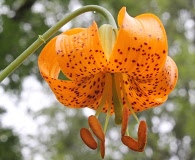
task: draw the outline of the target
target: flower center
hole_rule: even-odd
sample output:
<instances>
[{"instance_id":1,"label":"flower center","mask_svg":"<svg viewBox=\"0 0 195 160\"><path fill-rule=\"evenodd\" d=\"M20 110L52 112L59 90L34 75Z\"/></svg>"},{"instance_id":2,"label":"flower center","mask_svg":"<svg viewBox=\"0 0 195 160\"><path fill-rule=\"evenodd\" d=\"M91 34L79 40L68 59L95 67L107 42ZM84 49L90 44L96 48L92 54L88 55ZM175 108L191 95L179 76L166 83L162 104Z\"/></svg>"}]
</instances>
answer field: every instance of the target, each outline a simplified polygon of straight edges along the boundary
<instances>
[{"instance_id":1,"label":"flower center","mask_svg":"<svg viewBox=\"0 0 195 160\"><path fill-rule=\"evenodd\" d=\"M105 85L101 101L100 100L100 104L97 110L96 111L96 116L100 116L98 115L102 112L102 108L107 104L108 108L107 112L107 116L111 114L110 111L110 110L112 106L114 107L115 119L115 123L120 125L122 122L122 112L125 106L130 110L134 117L137 121L139 124L139 121L135 113L130 104L125 91L124 86L123 80L122 73L106 73L105 76ZM127 104L123 104L123 98L126 103ZM106 122L105 125L106 126L107 126Z\"/></svg>"}]
</instances>

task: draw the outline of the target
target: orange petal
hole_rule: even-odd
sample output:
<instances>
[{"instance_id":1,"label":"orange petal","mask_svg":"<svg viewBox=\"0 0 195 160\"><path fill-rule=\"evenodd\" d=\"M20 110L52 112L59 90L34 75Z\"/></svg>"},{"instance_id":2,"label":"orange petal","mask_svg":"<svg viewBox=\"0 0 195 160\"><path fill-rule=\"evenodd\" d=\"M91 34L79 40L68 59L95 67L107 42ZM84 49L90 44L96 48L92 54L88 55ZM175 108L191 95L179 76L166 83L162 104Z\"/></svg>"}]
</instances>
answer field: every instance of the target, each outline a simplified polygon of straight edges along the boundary
<instances>
[{"instance_id":1,"label":"orange petal","mask_svg":"<svg viewBox=\"0 0 195 160\"><path fill-rule=\"evenodd\" d=\"M167 59L165 64L161 71L157 74L153 76L156 76L151 79L150 80L150 76L145 78L146 79L142 78L138 80L137 81L139 85L139 87L143 89L145 93L152 97L159 98L159 99L163 97L168 95L174 88L177 82L178 76L178 70L176 65L174 61L168 56L167 55ZM149 80L146 80L147 79Z\"/></svg>"},{"instance_id":2,"label":"orange petal","mask_svg":"<svg viewBox=\"0 0 195 160\"><path fill-rule=\"evenodd\" d=\"M42 73L47 76L51 76L52 74L52 78L57 78L60 71L59 65L57 61L56 46L56 41L57 37L55 37L49 41L46 45L41 52L39 57L38 60L38 65L41 73ZM76 28L69 30L61 34L67 34L69 35L78 33L84 30L83 28Z\"/></svg>"},{"instance_id":3,"label":"orange petal","mask_svg":"<svg viewBox=\"0 0 195 160\"><path fill-rule=\"evenodd\" d=\"M145 90L139 87L139 83L135 81L132 77L126 74L123 74L123 79L125 91L127 94L128 101L130 102L131 106L134 111L134 112L138 112L154 107L159 105L166 101L167 97L167 95L161 98L150 97L149 95L145 93ZM129 113L131 113L130 111Z\"/></svg>"},{"instance_id":4,"label":"orange petal","mask_svg":"<svg viewBox=\"0 0 195 160\"><path fill-rule=\"evenodd\" d=\"M64 34L62 34L57 37L56 44L56 52L58 59L59 64L62 71L66 76L73 80L78 79L82 78L80 77L85 77L96 74L104 70L105 66L107 66L107 61L101 45L101 43L99 39L98 30L96 23L94 22L91 27L85 29L78 33L73 34L72 32L69 36L68 32Z\"/></svg>"},{"instance_id":5,"label":"orange petal","mask_svg":"<svg viewBox=\"0 0 195 160\"><path fill-rule=\"evenodd\" d=\"M121 135L124 136L127 129L128 124L128 120L129 112L128 114L129 111L127 107L125 105L123 108L122 120L121 131Z\"/></svg>"},{"instance_id":6,"label":"orange petal","mask_svg":"<svg viewBox=\"0 0 195 160\"><path fill-rule=\"evenodd\" d=\"M143 151L146 145L147 139L147 125L145 121L140 121L140 122L138 130L138 147L140 151Z\"/></svg>"},{"instance_id":7,"label":"orange petal","mask_svg":"<svg viewBox=\"0 0 195 160\"><path fill-rule=\"evenodd\" d=\"M101 74L101 73L87 77L83 78L79 81L74 81L62 80L58 78L60 70L59 63L58 65L58 60L54 51L56 38L55 38L50 41L42 51L39 57L38 62L39 68L42 75L45 80L49 85L55 95L60 102L66 106L76 108L84 107L89 106L93 106L90 108L95 108L99 105L99 101L102 95L103 90L105 83L105 75Z\"/></svg>"},{"instance_id":8,"label":"orange petal","mask_svg":"<svg viewBox=\"0 0 195 160\"><path fill-rule=\"evenodd\" d=\"M129 136L123 136L122 135L121 140L123 143L125 145L130 149L134 151L139 151L138 145L138 141L137 141L131 137Z\"/></svg>"},{"instance_id":9,"label":"orange petal","mask_svg":"<svg viewBox=\"0 0 195 160\"><path fill-rule=\"evenodd\" d=\"M105 136L101 125L97 118L95 116L91 115L90 117L89 115L88 122L90 127L93 132L96 136L96 137L102 141L105 141Z\"/></svg>"},{"instance_id":10,"label":"orange petal","mask_svg":"<svg viewBox=\"0 0 195 160\"><path fill-rule=\"evenodd\" d=\"M46 77L51 76L51 78L57 78L59 74L60 70L58 63L58 62L55 51L55 45L56 37L54 38L47 43L47 44L42 51L38 59L38 63L39 69L42 75L46 76L48 76ZM45 79L44 76L43 78Z\"/></svg>"},{"instance_id":11,"label":"orange petal","mask_svg":"<svg viewBox=\"0 0 195 160\"><path fill-rule=\"evenodd\" d=\"M84 128L83 127L80 131L80 135L83 141L88 147L92 149L96 149L97 147L97 143L88 129Z\"/></svg>"},{"instance_id":12,"label":"orange petal","mask_svg":"<svg viewBox=\"0 0 195 160\"><path fill-rule=\"evenodd\" d=\"M99 73L100 74L92 75L91 77L87 77L80 80L79 82L75 81L69 81L65 80L55 79L45 76L44 76L46 81L47 81L50 86L50 87L58 100L59 101L65 106L75 108L89 107L93 109L96 109L99 104L100 99L102 95L104 84L104 79L103 75Z\"/></svg>"},{"instance_id":13,"label":"orange petal","mask_svg":"<svg viewBox=\"0 0 195 160\"><path fill-rule=\"evenodd\" d=\"M167 57L167 60L164 66L160 72L159 70L159 73L154 75L154 77L148 77L145 79L135 79L132 77L125 74L123 74L123 77L125 89L128 98L135 112L146 110L146 109L157 106L163 103L167 100L168 94L173 90L175 86L177 81L178 75L177 67L174 62L170 57Z\"/></svg>"},{"instance_id":14,"label":"orange petal","mask_svg":"<svg viewBox=\"0 0 195 160\"><path fill-rule=\"evenodd\" d=\"M145 76L149 74L154 74L163 67L166 60L168 50L167 39L165 31L163 25L159 19L159 18L152 14L143 14L133 18L126 13L126 9L122 8L118 16L118 22L120 27L115 45L114 46L112 54L110 58L110 63L108 69L112 72L119 72L126 73L134 77L141 76ZM156 70L153 69L156 68Z\"/></svg>"}]
</instances>

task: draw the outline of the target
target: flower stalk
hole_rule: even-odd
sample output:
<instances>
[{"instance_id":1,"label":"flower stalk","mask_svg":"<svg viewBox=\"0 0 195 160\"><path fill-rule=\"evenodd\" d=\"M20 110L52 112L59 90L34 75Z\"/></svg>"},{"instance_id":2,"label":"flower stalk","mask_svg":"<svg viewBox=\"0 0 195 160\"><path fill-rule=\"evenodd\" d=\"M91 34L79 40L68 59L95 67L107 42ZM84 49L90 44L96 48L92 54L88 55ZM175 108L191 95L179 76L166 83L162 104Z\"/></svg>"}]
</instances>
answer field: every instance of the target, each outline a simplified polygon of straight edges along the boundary
<instances>
[{"instance_id":1,"label":"flower stalk","mask_svg":"<svg viewBox=\"0 0 195 160\"><path fill-rule=\"evenodd\" d=\"M43 34L44 35L39 35L37 40L32 44L20 55L11 63L2 71L0 73L0 82L1 82L8 76L23 63L25 59L26 59L33 53L43 44L53 35L63 26L70 21L79 15L83 14L83 13L91 11L95 11L101 14L105 17L109 24L113 26L113 28L117 28L117 26L113 17L109 11L102 7L95 5L88 5L78 9L66 16Z\"/></svg>"}]
</instances>

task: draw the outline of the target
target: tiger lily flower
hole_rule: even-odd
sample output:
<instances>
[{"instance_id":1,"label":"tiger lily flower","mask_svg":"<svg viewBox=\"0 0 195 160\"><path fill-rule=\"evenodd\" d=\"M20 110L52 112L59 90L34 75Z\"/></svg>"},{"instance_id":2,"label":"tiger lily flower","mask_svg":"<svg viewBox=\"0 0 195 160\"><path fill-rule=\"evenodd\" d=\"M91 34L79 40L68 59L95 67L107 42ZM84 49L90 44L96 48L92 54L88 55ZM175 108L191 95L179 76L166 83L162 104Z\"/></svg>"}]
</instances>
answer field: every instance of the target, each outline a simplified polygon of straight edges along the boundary
<instances>
[{"instance_id":1,"label":"tiger lily flower","mask_svg":"<svg viewBox=\"0 0 195 160\"><path fill-rule=\"evenodd\" d=\"M71 29L53 38L44 48L39 56L38 63L41 75L48 84L58 100L65 106L72 108L81 108L88 107L96 111L95 116L91 115L88 120L90 129L82 128L80 132L82 138L86 145L93 149L97 149L97 144L91 132L95 135L100 142L100 152L103 159L105 152L105 129L108 123L106 118L105 128L103 130L97 116L102 112L107 114L107 117L114 114L116 124L122 124L121 131L121 139L123 143L131 149L139 152L143 151L146 143L147 135L147 126L145 121L139 121L134 113L143 111L160 105L166 101L170 92L175 88L178 76L178 72L177 67L173 60L168 56L168 47L166 33L162 23L154 14L143 14L134 18L128 15L124 6L118 14L118 21L119 29L114 29L111 25L105 24L99 28L95 22L88 28L77 28ZM132 113L139 122L138 135L138 140L131 138L128 134L127 130L128 118ZM65 75L66 79L59 78L60 71Z\"/></svg>"}]
</instances>

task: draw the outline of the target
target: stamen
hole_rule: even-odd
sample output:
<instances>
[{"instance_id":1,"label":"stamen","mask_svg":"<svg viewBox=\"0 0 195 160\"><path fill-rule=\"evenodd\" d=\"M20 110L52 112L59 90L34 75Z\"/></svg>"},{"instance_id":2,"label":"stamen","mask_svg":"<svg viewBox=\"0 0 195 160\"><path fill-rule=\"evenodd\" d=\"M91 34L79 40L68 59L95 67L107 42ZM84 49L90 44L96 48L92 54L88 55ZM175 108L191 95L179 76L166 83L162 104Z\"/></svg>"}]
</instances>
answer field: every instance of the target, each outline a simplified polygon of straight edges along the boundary
<instances>
[{"instance_id":1,"label":"stamen","mask_svg":"<svg viewBox=\"0 0 195 160\"><path fill-rule=\"evenodd\" d=\"M108 109L105 122L104 127L104 133L106 133L106 131L108 124L110 116L110 113L111 107L112 106L108 105Z\"/></svg>"},{"instance_id":2,"label":"stamen","mask_svg":"<svg viewBox=\"0 0 195 160\"><path fill-rule=\"evenodd\" d=\"M83 141L88 147L92 149L96 149L97 147L97 143L88 129L84 128L83 127L80 131L80 135Z\"/></svg>"},{"instance_id":3,"label":"stamen","mask_svg":"<svg viewBox=\"0 0 195 160\"><path fill-rule=\"evenodd\" d=\"M123 108L122 121L121 132L121 136L124 136L127 129L128 123L128 115L129 117L128 109L125 105Z\"/></svg>"},{"instance_id":4,"label":"stamen","mask_svg":"<svg viewBox=\"0 0 195 160\"><path fill-rule=\"evenodd\" d=\"M119 98L120 105L122 108L123 104L123 103L121 99L122 95L121 97L121 75L120 77L121 73L115 73L114 78L115 78L116 86L117 94Z\"/></svg>"},{"instance_id":5,"label":"stamen","mask_svg":"<svg viewBox=\"0 0 195 160\"><path fill-rule=\"evenodd\" d=\"M102 141L105 141L105 136L101 125L97 118L95 116L91 115L90 117L89 115L88 122L90 127L96 137Z\"/></svg>"},{"instance_id":6,"label":"stamen","mask_svg":"<svg viewBox=\"0 0 195 160\"><path fill-rule=\"evenodd\" d=\"M131 137L129 136L123 136L122 135L121 140L125 146L126 145L129 149L139 152L143 152L146 144L147 138L147 125L145 121L141 121L139 125L138 132L138 141L137 141Z\"/></svg>"},{"instance_id":7,"label":"stamen","mask_svg":"<svg viewBox=\"0 0 195 160\"><path fill-rule=\"evenodd\" d=\"M100 151L102 159L104 159L105 153L105 141L100 141Z\"/></svg>"},{"instance_id":8,"label":"stamen","mask_svg":"<svg viewBox=\"0 0 195 160\"><path fill-rule=\"evenodd\" d=\"M131 106L127 97L126 92L124 88L124 83L120 83L123 85L121 85L123 93L123 95L128 107L130 110L132 114L138 123L139 123L139 120ZM119 74L121 80L122 82L122 74Z\"/></svg>"},{"instance_id":9,"label":"stamen","mask_svg":"<svg viewBox=\"0 0 195 160\"><path fill-rule=\"evenodd\" d=\"M146 145L147 139L147 125L145 121L141 121L138 128L138 147L140 151L143 151Z\"/></svg>"},{"instance_id":10,"label":"stamen","mask_svg":"<svg viewBox=\"0 0 195 160\"><path fill-rule=\"evenodd\" d=\"M104 133L106 133L106 128L107 130L108 123L110 116L110 112L112 104L112 95L113 97L112 92L112 83L111 74L109 74L109 78L110 80L109 84L106 85L108 85L108 89L107 102L108 106L106 118L104 128Z\"/></svg>"},{"instance_id":11,"label":"stamen","mask_svg":"<svg viewBox=\"0 0 195 160\"><path fill-rule=\"evenodd\" d=\"M130 149L135 151L139 151L138 145L138 141L137 141L131 137L129 136L123 136L121 139L121 140L123 143L125 145Z\"/></svg>"},{"instance_id":12,"label":"stamen","mask_svg":"<svg viewBox=\"0 0 195 160\"><path fill-rule=\"evenodd\" d=\"M127 125L126 134L128 137L129 135L128 126Z\"/></svg>"},{"instance_id":13,"label":"stamen","mask_svg":"<svg viewBox=\"0 0 195 160\"><path fill-rule=\"evenodd\" d=\"M99 105L98 110L97 108L95 116L98 117L101 112L103 108L106 103L107 98L109 89L110 88L110 84L112 81L111 74L107 73L106 75L105 73L105 86L103 91L102 98Z\"/></svg>"}]
</instances>

